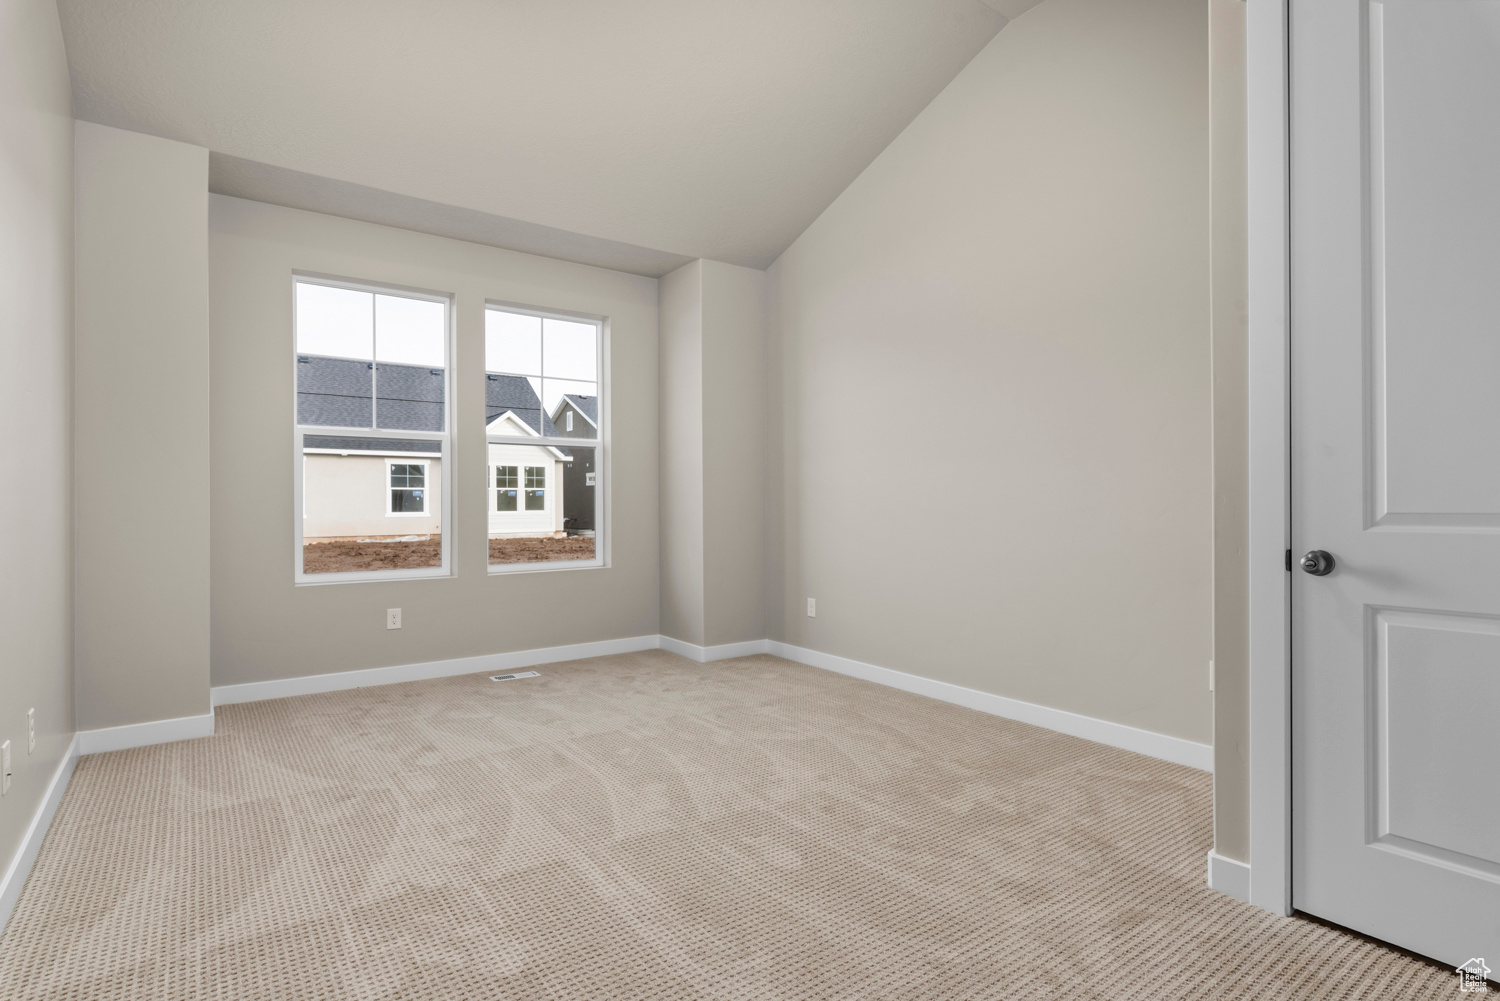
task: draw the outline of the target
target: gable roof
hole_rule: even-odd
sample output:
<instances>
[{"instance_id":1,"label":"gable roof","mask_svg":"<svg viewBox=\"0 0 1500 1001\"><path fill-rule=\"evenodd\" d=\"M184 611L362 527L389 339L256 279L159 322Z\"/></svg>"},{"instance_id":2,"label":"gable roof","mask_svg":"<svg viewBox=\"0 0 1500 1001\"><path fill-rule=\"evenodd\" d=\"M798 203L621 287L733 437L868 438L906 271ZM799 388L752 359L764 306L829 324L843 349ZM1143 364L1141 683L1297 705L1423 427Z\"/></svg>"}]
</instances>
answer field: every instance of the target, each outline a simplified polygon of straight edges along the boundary
<instances>
[{"instance_id":1,"label":"gable roof","mask_svg":"<svg viewBox=\"0 0 1500 1001\"><path fill-rule=\"evenodd\" d=\"M509 410L537 433L548 436L557 436L557 431L551 416L542 410L540 399L527 377L521 376L487 373L486 390L486 424Z\"/></svg>"},{"instance_id":2,"label":"gable roof","mask_svg":"<svg viewBox=\"0 0 1500 1001\"><path fill-rule=\"evenodd\" d=\"M574 394L564 394L551 416L554 422L558 419L564 406L570 405L577 411L587 418L594 427L598 428L598 398L594 396L585 396Z\"/></svg>"}]
</instances>

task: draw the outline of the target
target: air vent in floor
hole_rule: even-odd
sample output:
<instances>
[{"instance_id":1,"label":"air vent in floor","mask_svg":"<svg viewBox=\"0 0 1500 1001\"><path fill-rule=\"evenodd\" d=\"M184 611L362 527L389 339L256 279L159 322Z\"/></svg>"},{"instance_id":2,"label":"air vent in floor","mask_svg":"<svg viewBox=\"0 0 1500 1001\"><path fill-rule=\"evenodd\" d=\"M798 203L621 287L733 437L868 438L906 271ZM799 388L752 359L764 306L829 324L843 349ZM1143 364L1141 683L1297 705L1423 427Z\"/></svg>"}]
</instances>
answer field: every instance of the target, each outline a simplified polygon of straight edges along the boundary
<instances>
[{"instance_id":1,"label":"air vent in floor","mask_svg":"<svg viewBox=\"0 0 1500 1001\"><path fill-rule=\"evenodd\" d=\"M518 673L505 674L490 676L490 681L505 681L537 677L539 676L539 672L530 671Z\"/></svg>"}]
</instances>

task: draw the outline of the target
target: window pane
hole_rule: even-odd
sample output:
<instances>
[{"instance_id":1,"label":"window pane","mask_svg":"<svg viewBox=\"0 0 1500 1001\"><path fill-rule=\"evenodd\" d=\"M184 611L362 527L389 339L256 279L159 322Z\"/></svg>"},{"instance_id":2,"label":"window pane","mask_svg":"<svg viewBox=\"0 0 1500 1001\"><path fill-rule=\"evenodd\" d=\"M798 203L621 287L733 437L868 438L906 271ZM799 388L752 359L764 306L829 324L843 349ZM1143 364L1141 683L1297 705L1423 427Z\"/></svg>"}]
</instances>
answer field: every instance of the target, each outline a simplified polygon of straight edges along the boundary
<instances>
[{"instance_id":1,"label":"window pane","mask_svg":"<svg viewBox=\"0 0 1500 1001\"><path fill-rule=\"evenodd\" d=\"M303 571L308 574L441 567L440 442L391 438L380 439L326 435L303 436Z\"/></svg>"},{"instance_id":2,"label":"window pane","mask_svg":"<svg viewBox=\"0 0 1500 1001\"><path fill-rule=\"evenodd\" d=\"M497 497L490 514L490 561L492 565L585 560L593 560L596 549L596 515L597 473L595 467L596 449L491 443L489 447L497 485L504 469L514 469L520 475L519 505L501 508ZM540 499L541 507L532 508L533 497Z\"/></svg>"},{"instance_id":3,"label":"window pane","mask_svg":"<svg viewBox=\"0 0 1500 1001\"><path fill-rule=\"evenodd\" d=\"M369 361L373 360L373 311L374 297L372 293L299 281L295 283L296 337L297 353Z\"/></svg>"},{"instance_id":4,"label":"window pane","mask_svg":"<svg viewBox=\"0 0 1500 1001\"><path fill-rule=\"evenodd\" d=\"M547 510L546 498L546 488L547 484L546 467L542 466L526 466L525 471L525 484L524 488L525 506L526 511L542 511Z\"/></svg>"},{"instance_id":5,"label":"window pane","mask_svg":"<svg viewBox=\"0 0 1500 1001\"><path fill-rule=\"evenodd\" d=\"M547 318L543 322L543 368L541 374L547 378L598 381L597 355L597 328L595 324Z\"/></svg>"},{"instance_id":6,"label":"window pane","mask_svg":"<svg viewBox=\"0 0 1500 1001\"><path fill-rule=\"evenodd\" d=\"M374 372L371 362L299 354L297 366L298 422L305 425L358 428L372 428L374 414L372 392Z\"/></svg>"},{"instance_id":7,"label":"window pane","mask_svg":"<svg viewBox=\"0 0 1500 1001\"><path fill-rule=\"evenodd\" d=\"M596 383L547 378L542 381L542 399L547 416L544 421L544 433L548 435L569 435L582 438L600 438L598 427L598 391ZM570 411L575 415L572 430L567 429L567 416Z\"/></svg>"},{"instance_id":8,"label":"window pane","mask_svg":"<svg viewBox=\"0 0 1500 1001\"><path fill-rule=\"evenodd\" d=\"M492 309L486 309L486 371L491 372L538 376L542 376L541 338L542 318Z\"/></svg>"},{"instance_id":9,"label":"window pane","mask_svg":"<svg viewBox=\"0 0 1500 1001\"><path fill-rule=\"evenodd\" d=\"M445 431L445 373L443 369L378 362L375 368L377 426L382 429L432 431Z\"/></svg>"},{"instance_id":10,"label":"window pane","mask_svg":"<svg viewBox=\"0 0 1500 1001\"><path fill-rule=\"evenodd\" d=\"M543 434L543 420L539 392L541 380L517 375L488 374L486 384L486 417L488 432L495 435L513 435L526 436Z\"/></svg>"},{"instance_id":11,"label":"window pane","mask_svg":"<svg viewBox=\"0 0 1500 1001\"><path fill-rule=\"evenodd\" d=\"M446 310L445 303L394 295L376 294L375 302L376 361L430 368L445 368Z\"/></svg>"},{"instance_id":12,"label":"window pane","mask_svg":"<svg viewBox=\"0 0 1500 1001\"><path fill-rule=\"evenodd\" d=\"M376 355L375 402L376 426L384 429L435 431L444 431L446 308L444 303L387 294L376 294L375 300Z\"/></svg>"}]
</instances>

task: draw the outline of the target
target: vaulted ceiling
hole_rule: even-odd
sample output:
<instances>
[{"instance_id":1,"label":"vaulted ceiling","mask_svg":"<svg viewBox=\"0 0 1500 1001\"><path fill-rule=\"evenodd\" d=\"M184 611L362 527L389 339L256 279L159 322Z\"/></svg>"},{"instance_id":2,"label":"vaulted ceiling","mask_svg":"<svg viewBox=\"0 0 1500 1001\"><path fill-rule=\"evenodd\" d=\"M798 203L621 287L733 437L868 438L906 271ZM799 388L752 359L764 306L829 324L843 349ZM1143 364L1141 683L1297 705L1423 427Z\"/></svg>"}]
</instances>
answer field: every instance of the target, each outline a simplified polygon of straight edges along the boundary
<instances>
[{"instance_id":1,"label":"vaulted ceiling","mask_svg":"<svg viewBox=\"0 0 1500 1001\"><path fill-rule=\"evenodd\" d=\"M216 190L434 231L602 264L655 274L693 256L765 268L1006 23L1036 0L412 0L59 0L78 118L208 147Z\"/></svg>"}]
</instances>

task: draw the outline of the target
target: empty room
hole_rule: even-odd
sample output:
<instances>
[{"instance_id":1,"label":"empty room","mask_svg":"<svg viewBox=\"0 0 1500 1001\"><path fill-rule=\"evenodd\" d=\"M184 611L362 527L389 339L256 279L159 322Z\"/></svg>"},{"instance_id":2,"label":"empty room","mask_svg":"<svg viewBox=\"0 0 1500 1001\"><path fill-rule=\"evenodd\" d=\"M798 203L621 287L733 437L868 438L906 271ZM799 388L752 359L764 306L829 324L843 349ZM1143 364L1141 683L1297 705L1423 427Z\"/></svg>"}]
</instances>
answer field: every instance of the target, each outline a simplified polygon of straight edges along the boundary
<instances>
[{"instance_id":1,"label":"empty room","mask_svg":"<svg viewBox=\"0 0 1500 1001\"><path fill-rule=\"evenodd\" d=\"M1499 0L243 0L0 0L0 423L12 445L0 507L0 997L7 1001L531 1001L1445 998L1500 991L1500 392Z\"/></svg>"}]
</instances>

